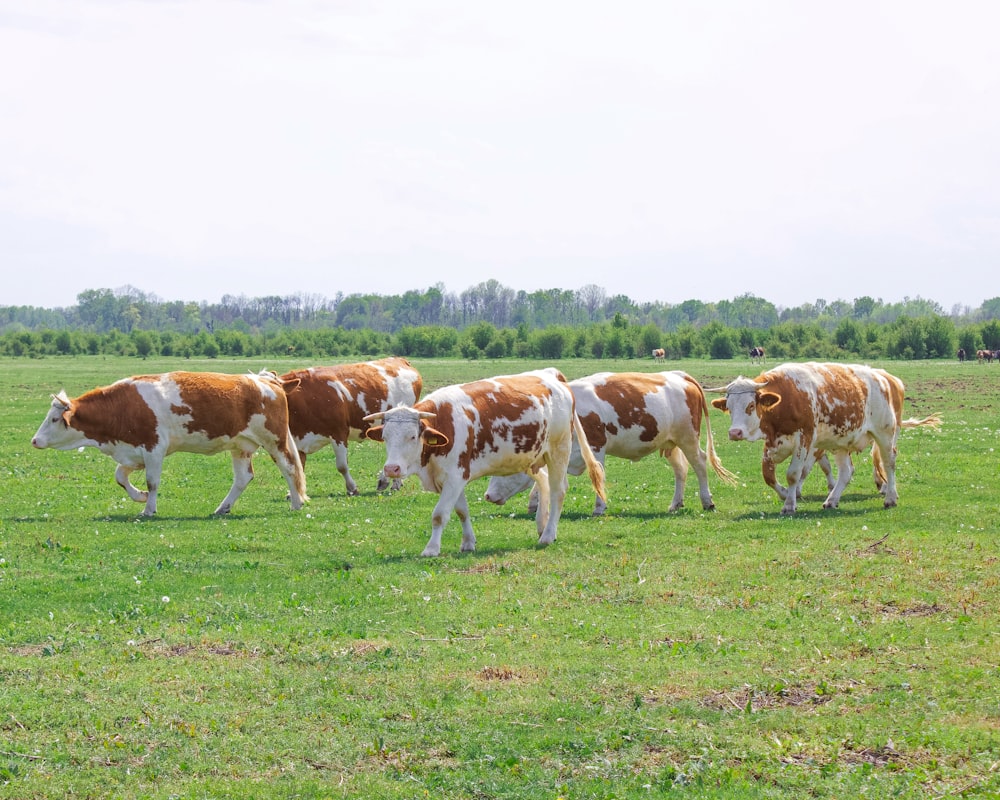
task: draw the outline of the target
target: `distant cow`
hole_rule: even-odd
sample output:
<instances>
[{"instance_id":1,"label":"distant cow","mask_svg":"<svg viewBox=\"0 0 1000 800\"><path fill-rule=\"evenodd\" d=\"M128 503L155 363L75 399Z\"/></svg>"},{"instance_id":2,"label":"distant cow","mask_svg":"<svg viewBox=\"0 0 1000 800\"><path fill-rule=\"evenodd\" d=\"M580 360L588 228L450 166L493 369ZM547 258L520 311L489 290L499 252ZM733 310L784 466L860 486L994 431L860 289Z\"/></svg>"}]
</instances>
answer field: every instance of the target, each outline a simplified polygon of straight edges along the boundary
<instances>
[{"instance_id":1,"label":"distant cow","mask_svg":"<svg viewBox=\"0 0 1000 800\"><path fill-rule=\"evenodd\" d=\"M994 358L994 351L987 349L978 349L977 352L977 362L980 363L986 362L987 363L991 363Z\"/></svg>"},{"instance_id":2,"label":"distant cow","mask_svg":"<svg viewBox=\"0 0 1000 800\"><path fill-rule=\"evenodd\" d=\"M405 358L391 357L368 362L295 370L280 376L283 382L298 381L297 389L288 393L289 425L304 467L307 456L330 444L335 452L337 470L343 476L347 494L352 496L360 493L348 467L348 441L362 441L371 423L364 420L366 416L401 404L412 405L419 399L422 388L422 377ZM390 483L381 473L376 488L381 491ZM398 478L392 488L399 488Z\"/></svg>"},{"instance_id":3,"label":"distant cow","mask_svg":"<svg viewBox=\"0 0 1000 800\"><path fill-rule=\"evenodd\" d=\"M958 361L963 362L966 360L966 352L964 348L960 348L957 352Z\"/></svg>"},{"instance_id":4,"label":"distant cow","mask_svg":"<svg viewBox=\"0 0 1000 800\"><path fill-rule=\"evenodd\" d=\"M253 477L252 456L261 447L268 453L286 479L292 508L299 509L307 499L304 473L289 432L286 396L278 382L265 375L232 375L216 373L172 372L164 374L128 377L106 387L96 388L71 401L63 391L52 397L51 409L32 440L33 447L66 450L92 445L118 462L115 478L133 500L145 503L143 515L155 515L164 457L176 451L209 454L231 451L234 481L228 494L214 513L227 514ZM129 480L129 474L138 469L145 469L147 491L139 491Z\"/></svg>"},{"instance_id":5,"label":"distant cow","mask_svg":"<svg viewBox=\"0 0 1000 800\"><path fill-rule=\"evenodd\" d=\"M566 473L574 434L585 440L582 426L574 408L573 395L560 371L551 368L507 376L501 376L438 389L411 407L401 406L368 416L367 420L379 420L383 423L367 430L367 437L386 443L385 474L394 479L417 473L425 489L441 494L432 514L432 533L422 555L435 556L440 554L442 532L454 509L461 520L463 532L461 551L475 550L475 539L464 489L468 482L485 475L503 475L526 471L535 471L543 496L535 517L540 546L554 542L566 492ZM605 495L603 470L587 446L583 451L593 486L600 496Z\"/></svg>"},{"instance_id":6,"label":"distant cow","mask_svg":"<svg viewBox=\"0 0 1000 800\"><path fill-rule=\"evenodd\" d=\"M762 463L763 480L784 499L783 514L794 514L801 483L823 450L834 453L837 465L837 482L822 505L835 508L854 471L850 455L872 446L876 486L884 497L884 507L896 506L898 499L895 476L898 437L901 429L941 425L937 414L920 420L901 418L905 387L899 379L883 370L857 365L813 362L801 364L784 364L753 378L739 377L727 386L709 390L725 392L726 397L713 400L713 406L731 414L730 440L737 441L765 441ZM775 475L776 466L790 456L786 489L778 484Z\"/></svg>"},{"instance_id":7,"label":"distant cow","mask_svg":"<svg viewBox=\"0 0 1000 800\"><path fill-rule=\"evenodd\" d=\"M707 404L701 385L681 370L656 373L600 373L569 382L589 447L603 467L607 454L635 462L657 451L668 459L674 473L674 493L669 510L674 511L682 506L689 463L693 465L699 482L699 493L703 509L715 508L708 482L708 465L726 482L733 485L737 479L723 467L715 452ZM534 482L530 474L520 474L490 479L485 499L501 505L513 495L529 487ZM579 441L574 438L568 471L574 475L581 475L585 466ZM607 506L604 498L597 496L593 515L604 515ZM699 446L703 420L707 431L705 451Z\"/></svg>"},{"instance_id":8,"label":"distant cow","mask_svg":"<svg viewBox=\"0 0 1000 800\"><path fill-rule=\"evenodd\" d=\"M749 355L751 363L762 363L765 359L765 351L763 347L757 347L755 346L750 348Z\"/></svg>"},{"instance_id":9,"label":"distant cow","mask_svg":"<svg viewBox=\"0 0 1000 800\"><path fill-rule=\"evenodd\" d=\"M652 350L652 357L657 361L663 361L665 358L665 349L661 348L657 348Z\"/></svg>"}]
</instances>

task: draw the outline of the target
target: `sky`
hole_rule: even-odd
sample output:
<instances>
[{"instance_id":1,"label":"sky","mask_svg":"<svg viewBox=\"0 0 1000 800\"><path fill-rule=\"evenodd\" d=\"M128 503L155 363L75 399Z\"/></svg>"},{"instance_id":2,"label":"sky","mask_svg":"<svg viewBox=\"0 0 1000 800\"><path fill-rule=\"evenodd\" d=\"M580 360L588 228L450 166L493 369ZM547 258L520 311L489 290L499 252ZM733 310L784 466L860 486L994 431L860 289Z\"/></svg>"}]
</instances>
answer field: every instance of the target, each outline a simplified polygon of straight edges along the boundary
<instances>
[{"instance_id":1,"label":"sky","mask_svg":"<svg viewBox=\"0 0 1000 800\"><path fill-rule=\"evenodd\" d=\"M516 290L599 288L643 302L716 301L751 293L783 307L868 296L890 303L918 297L938 302L946 312L999 296L1000 234L1000 5L992 0L842 0L836 3L723 0L506 0L502 3L460 0L0 0L0 305L71 306L83 290L131 286L163 300L216 302L224 296L396 294L438 286L456 294L490 279Z\"/></svg>"}]
</instances>

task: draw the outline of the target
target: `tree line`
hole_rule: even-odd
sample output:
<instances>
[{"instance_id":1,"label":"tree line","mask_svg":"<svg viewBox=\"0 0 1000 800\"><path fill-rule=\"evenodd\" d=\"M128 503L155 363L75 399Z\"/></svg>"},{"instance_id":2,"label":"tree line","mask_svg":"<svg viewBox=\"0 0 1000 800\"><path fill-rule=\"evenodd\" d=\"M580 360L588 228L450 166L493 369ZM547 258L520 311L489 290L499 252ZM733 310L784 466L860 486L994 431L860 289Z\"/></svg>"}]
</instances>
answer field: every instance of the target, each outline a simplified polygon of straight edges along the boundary
<instances>
[{"instance_id":1,"label":"tree line","mask_svg":"<svg viewBox=\"0 0 1000 800\"><path fill-rule=\"evenodd\" d=\"M557 289L518 293L492 279L458 294L447 293L441 285L393 296L358 295L327 297L303 294L251 298L226 294L219 303L164 301L133 288L87 290L78 295L76 305L68 308L0 307L0 354L11 356L98 354L194 357L252 357L293 355L304 358L365 357L388 353L415 357L642 358L662 347L669 358L732 358L745 354L751 346L763 346L770 357L796 359L892 358L913 359L952 357L960 346L970 353L981 348L1000 349L1000 297L985 301L978 309L956 308L948 315L936 303L918 297L891 305L864 295L850 302L818 300L795 308L782 308L751 294L713 303L691 300L676 304L635 302L623 295L611 296L594 284L575 291Z\"/></svg>"},{"instance_id":2,"label":"tree line","mask_svg":"<svg viewBox=\"0 0 1000 800\"><path fill-rule=\"evenodd\" d=\"M257 358L290 356L317 363L327 359L362 358L392 354L416 358L442 358L495 359L509 357L545 359L588 358L649 358L653 349L664 348L668 359L698 358L727 359L746 357L751 346L764 346L769 359L863 360L953 358L959 346L972 353L981 348L1000 349L1000 320L960 325L947 316L902 317L885 324L844 319L831 330L817 322L780 322L767 328L731 327L717 321L698 327L688 323L668 332L653 323L633 324L624 315L607 322L573 325L498 327L484 320L462 328L439 325L406 326L392 333L366 328L274 326L254 333L233 326L205 328L193 333L139 329L99 332L76 329L8 330L0 336L0 355L20 357L72 356L76 354L215 358L219 356Z\"/></svg>"}]
</instances>

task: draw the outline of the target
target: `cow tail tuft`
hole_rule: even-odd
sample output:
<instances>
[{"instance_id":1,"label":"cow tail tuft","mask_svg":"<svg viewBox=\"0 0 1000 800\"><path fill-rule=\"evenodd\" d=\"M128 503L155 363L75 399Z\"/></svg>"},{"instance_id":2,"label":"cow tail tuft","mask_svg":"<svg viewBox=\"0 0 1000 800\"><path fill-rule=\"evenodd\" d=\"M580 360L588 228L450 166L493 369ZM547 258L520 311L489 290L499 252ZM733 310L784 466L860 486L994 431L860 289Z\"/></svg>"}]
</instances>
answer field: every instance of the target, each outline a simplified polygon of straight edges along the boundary
<instances>
[{"instance_id":1,"label":"cow tail tuft","mask_svg":"<svg viewBox=\"0 0 1000 800\"><path fill-rule=\"evenodd\" d=\"M910 418L901 422L901 429L909 429L921 427L929 427L935 430L939 430L942 423L941 414L935 413L921 419Z\"/></svg>"}]
</instances>

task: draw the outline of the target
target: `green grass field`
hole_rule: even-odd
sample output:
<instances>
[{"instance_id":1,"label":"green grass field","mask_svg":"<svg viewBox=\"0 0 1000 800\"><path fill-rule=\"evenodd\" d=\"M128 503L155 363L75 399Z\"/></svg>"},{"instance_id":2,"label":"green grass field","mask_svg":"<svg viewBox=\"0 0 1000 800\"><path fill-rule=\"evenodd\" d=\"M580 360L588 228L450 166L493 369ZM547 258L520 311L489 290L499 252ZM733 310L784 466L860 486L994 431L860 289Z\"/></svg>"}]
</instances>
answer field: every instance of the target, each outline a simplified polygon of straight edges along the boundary
<instances>
[{"instance_id":1,"label":"green grass field","mask_svg":"<svg viewBox=\"0 0 1000 800\"><path fill-rule=\"evenodd\" d=\"M798 514L788 519L760 476L760 443L729 443L727 416L711 410L718 453L741 484L730 488L711 475L716 512L702 512L692 473L683 510L667 515L674 479L664 460L608 461L609 513L592 519L593 494L586 477L573 478L556 544L540 550L524 494L500 509L482 501L485 479L468 487L478 552L461 555L458 519L445 530L442 558L421 559L435 499L412 478L393 496L373 491L384 452L376 442L354 444L350 462L362 496L347 498L330 450L308 459L310 504L300 513L289 510L284 480L265 455L256 457L256 477L227 518L210 516L232 482L228 457L171 456L166 462L156 518L146 519L113 480L114 462L96 451L34 451L29 442L59 388L74 395L126 375L180 368L240 372L296 362L77 359L4 360L0 460L0 798L567 798L912 798L1000 796L1000 584L997 471L999 366L947 362L880 363L907 383L906 416L944 415L942 431L906 430L899 445L900 506L886 511L873 485L869 455L855 456L857 472L838 509L822 510L825 486L818 472L809 479ZM441 385L542 366L525 362L415 361L429 391ZM759 370L744 361L669 362L710 387ZM656 371L653 361L572 361L558 364L570 379L602 370Z\"/></svg>"}]
</instances>

